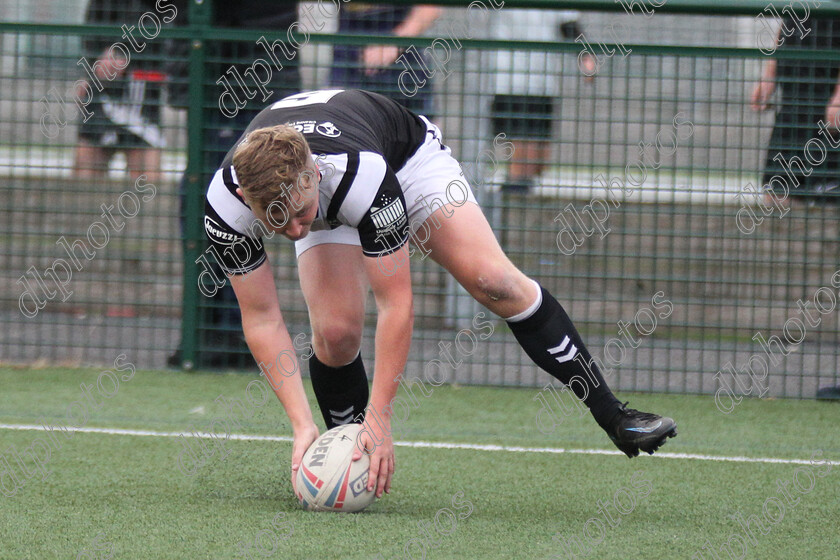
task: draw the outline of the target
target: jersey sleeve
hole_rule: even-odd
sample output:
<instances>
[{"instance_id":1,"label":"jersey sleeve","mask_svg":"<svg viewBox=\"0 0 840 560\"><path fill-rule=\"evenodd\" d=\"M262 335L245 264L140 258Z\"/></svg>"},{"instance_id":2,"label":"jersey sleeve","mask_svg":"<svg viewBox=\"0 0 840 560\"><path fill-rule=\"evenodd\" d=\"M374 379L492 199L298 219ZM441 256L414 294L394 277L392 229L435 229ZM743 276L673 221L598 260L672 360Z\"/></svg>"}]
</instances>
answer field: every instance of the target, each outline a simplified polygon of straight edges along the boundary
<instances>
[{"instance_id":1,"label":"jersey sleeve","mask_svg":"<svg viewBox=\"0 0 840 560\"><path fill-rule=\"evenodd\" d=\"M330 228L343 224L357 229L364 255L372 257L390 254L404 245L408 238L408 224L404 197L401 186L394 172L380 153L365 151L326 156L323 161L329 165L329 186L325 186L329 201L325 219Z\"/></svg>"},{"instance_id":2,"label":"jersey sleeve","mask_svg":"<svg viewBox=\"0 0 840 560\"><path fill-rule=\"evenodd\" d=\"M245 274L254 270L265 262L266 256L261 236L257 232L262 226L251 210L236 193L237 184L232 166L218 170L208 189L205 206L204 229L209 242L208 253L214 257L226 275L232 276Z\"/></svg>"}]
</instances>

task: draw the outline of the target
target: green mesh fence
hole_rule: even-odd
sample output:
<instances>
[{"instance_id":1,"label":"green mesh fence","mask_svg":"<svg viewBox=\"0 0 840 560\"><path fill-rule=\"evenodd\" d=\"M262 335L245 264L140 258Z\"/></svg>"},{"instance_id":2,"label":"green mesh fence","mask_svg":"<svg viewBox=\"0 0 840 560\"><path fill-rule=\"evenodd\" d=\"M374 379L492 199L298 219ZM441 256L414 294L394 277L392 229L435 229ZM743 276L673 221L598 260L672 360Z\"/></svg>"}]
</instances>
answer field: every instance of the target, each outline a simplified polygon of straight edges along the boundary
<instances>
[{"instance_id":1,"label":"green mesh fence","mask_svg":"<svg viewBox=\"0 0 840 560\"><path fill-rule=\"evenodd\" d=\"M232 291L205 298L197 284L213 272L212 259L204 261L203 192L218 163L256 111L294 91L330 87L373 87L430 116L441 128L510 259L552 291L566 307L613 386L623 390L707 393L726 386L739 393L804 397L838 381L838 156L840 132L829 123L840 65L840 11L831 5L679 2L592 2L528 3L454 3L426 13L428 28L406 25L412 6L344 3L268 3L257 11L221 3L137 2L122 3L21 2L9 6L0 37L0 173L3 177L0 360L13 363L110 364L116 354L127 353L137 366L256 370L244 343ZM429 258L412 260L417 322L406 376L437 368L449 382L541 386L549 379L520 351L504 322L484 311ZM305 358L311 336L290 242L269 242L283 314L300 355ZM373 359L374 308L371 297L363 354ZM363 61L399 56L389 71Z\"/></svg>"}]
</instances>

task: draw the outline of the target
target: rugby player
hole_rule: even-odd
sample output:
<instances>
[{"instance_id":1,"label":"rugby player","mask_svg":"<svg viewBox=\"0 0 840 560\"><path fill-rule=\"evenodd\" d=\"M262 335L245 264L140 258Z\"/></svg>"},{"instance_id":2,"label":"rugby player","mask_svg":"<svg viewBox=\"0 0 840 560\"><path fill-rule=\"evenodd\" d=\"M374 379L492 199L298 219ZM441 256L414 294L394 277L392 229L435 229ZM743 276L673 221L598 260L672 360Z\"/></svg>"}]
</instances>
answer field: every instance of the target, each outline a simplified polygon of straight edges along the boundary
<instances>
[{"instance_id":1,"label":"rugby player","mask_svg":"<svg viewBox=\"0 0 840 560\"><path fill-rule=\"evenodd\" d=\"M561 304L544 288L521 272L504 254L437 126L382 96L361 90L320 90L297 94L276 102L257 115L224 160L207 189L205 227L220 263L229 277L240 306L245 337L257 363L272 364L279 351L294 357L294 349L282 317L272 273L260 237L277 233L295 242L300 282L310 316L314 351L308 365L315 394L328 429L351 420L363 423L359 446L372 457L367 486L379 495L390 490L395 461L390 426L391 408L406 362L412 335L413 313L408 238L423 239L431 257L444 268L480 303L506 321L518 342L536 364L571 388L620 450L632 458L642 451L652 453L677 431L673 419L630 409L615 398ZM279 367L264 370L291 421L293 430L292 481L304 453L318 434L296 365L294 374L284 379ZM371 394L360 350L368 288L374 293L378 312L375 340L376 357ZM365 414L369 398L380 423Z\"/></svg>"}]
</instances>

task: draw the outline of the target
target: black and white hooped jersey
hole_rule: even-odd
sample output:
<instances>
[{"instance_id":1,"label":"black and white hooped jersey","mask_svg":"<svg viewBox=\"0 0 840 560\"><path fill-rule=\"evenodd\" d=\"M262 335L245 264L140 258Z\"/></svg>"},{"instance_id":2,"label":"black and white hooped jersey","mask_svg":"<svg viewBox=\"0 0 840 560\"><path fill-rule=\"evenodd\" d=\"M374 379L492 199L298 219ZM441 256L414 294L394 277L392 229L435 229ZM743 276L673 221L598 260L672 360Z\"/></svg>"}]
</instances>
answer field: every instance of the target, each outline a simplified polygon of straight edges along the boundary
<instances>
[{"instance_id":1,"label":"black and white hooped jersey","mask_svg":"<svg viewBox=\"0 0 840 560\"><path fill-rule=\"evenodd\" d=\"M251 130L287 123L299 130L307 140L322 176L319 186L318 212L310 231L330 229L345 225L358 229L364 254L371 257L391 253L403 246L408 237L406 207L402 190L395 174L426 139L427 126L422 119L385 97L361 90L320 90L296 94L274 103L257 115L227 155L208 187L205 208L204 226L214 255L228 275L243 274L260 267L266 257L259 233L267 231L236 191L238 184L232 161L235 148Z\"/></svg>"}]
</instances>

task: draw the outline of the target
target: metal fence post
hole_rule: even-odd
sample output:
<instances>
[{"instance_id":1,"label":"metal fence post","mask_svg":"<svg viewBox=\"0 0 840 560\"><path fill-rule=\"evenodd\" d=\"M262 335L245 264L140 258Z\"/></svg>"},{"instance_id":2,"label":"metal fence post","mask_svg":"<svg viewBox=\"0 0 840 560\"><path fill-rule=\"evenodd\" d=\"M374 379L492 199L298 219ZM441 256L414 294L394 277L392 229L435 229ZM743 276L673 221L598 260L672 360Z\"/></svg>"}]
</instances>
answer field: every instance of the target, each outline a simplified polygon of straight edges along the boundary
<instances>
[{"instance_id":1,"label":"metal fence post","mask_svg":"<svg viewBox=\"0 0 840 560\"><path fill-rule=\"evenodd\" d=\"M205 42L211 19L210 4L200 0L192 0L189 5L188 23L191 45L189 56L189 89L187 167L186 172L185 237L183 286L182 335L183 346L182 365L187 369L191 369L196 362L199 334L198 308L199 300L197 259L200 255L202 231L200 225L203 199L201 186L203 165L204 139L203 121L202 116L205 99L205 61L206 47Z\"/></svg>"}]
</instances>

